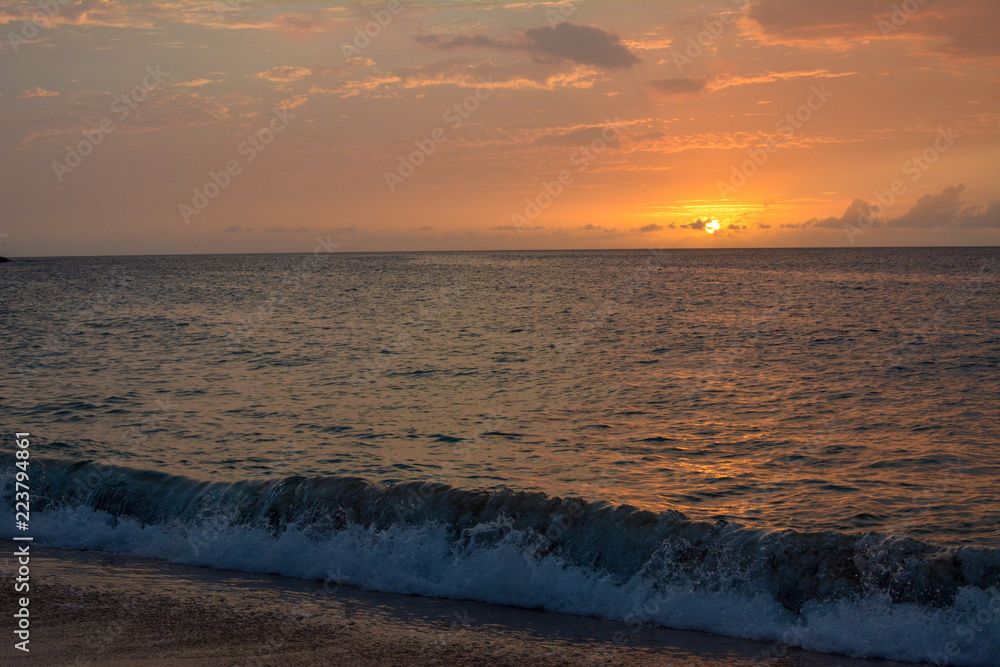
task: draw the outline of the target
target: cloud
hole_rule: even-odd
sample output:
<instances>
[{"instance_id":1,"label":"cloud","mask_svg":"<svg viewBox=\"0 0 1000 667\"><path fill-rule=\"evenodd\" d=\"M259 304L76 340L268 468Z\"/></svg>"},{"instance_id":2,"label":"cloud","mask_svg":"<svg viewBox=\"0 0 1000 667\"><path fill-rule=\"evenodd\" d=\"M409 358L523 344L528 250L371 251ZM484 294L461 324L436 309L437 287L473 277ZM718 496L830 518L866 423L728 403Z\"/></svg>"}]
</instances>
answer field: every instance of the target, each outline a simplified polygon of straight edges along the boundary
<instances>
[{"instance_id":1,"label":"cloud","mask_svg":"<svg viewBox=\"0 0 1000 667\"><path fill-rule=\"evenodd\" d=\"M832 228L841 229L846 225L857 225L858 221L862 219L866 224L870 216L871 207L862 199L854 199L841 216L837 217L830 217L823 219L814 218L802 224L801 227Z\"/></svg>"},{"instance_id":2,"label":"cloud","mask_svg":"<svg viewBox=\"0 0 1000 667\"><path fill-rule=\"evenodd\" d=\"M310 13L300 13L276 15L272 20L274 27L285 31L303 33L311 33L327 31L342 25L345 21L329 16L322 12L314 12Z\"/></svg>"},{"instance_id":3,"label":"cloud","mask_svg":"<svg viewBox=\"0 0 1000 667\"><path fill-rule=\"evenodd\" d=\"M295 95L294 97L283 100L276 104L275 107L279 109L294 109L304 104L309 101L309 97L305 95Z\"/></svg>"},{"instance_id":4,"label":"cloud","mask_svg":"<svg viewBox=\"0 0 1000 667\"><path fill-rule=\"evenodd\" d=\"M617 234L617 228L608 228L601 225L587 224L575 228L570 231L594 232L598 232L606 235Z\"/></svg>"},{"instance_id":5,"label":"cloud","mask_svg":"<svg viewBox=\"0 0 1000 667\"><path fill-rule=\"evenodd\" d=\"M78 24L96 23L101 24L114 24L128 10L124 5L106 0L82 0L64 7L51 18L63 20L69 23Z\"/></svg>"},{"instance_id":6,"label":"cloud","mask_svg":"<svg viewBox=\"0 0 1000 667\"><path fill-rule=\"evenodd\" d=\"M960 198L965 186L959 185L946 187L940 194L934 195L929 194L919 198L914 206L904 215L891 221L889 225L895 227L935 227L944 226L949 222L954 221L962 207Z\"/></svg>"},{"instance_id":7,"label":"cloud","mask_svg":"<svg viewBox=\"0 0 1000 667\"><path fill-rule=\"evenodd\" d=\"M58 0L59 7L53 12L43 12L45 28L68 26L106 26L120 28L156 28L166 22L229 30L272 30L292 36L328 31L342 27L357 11L348 7L333 7L311 10L301 9L293 13L281 14L261 10L260 4L230 0L211 2L127 2L115 0ZM40 6L44 10L44 3L23 1L17 3L9 2L0 11L0 23L37 20Z\"/></svg>"},{"instance_id":8,"label":"cloud","mask_svg":"<svg viewBox=\"0 0 1000 667\"><path fill-rule=\"evenodd\" d=\"M812 0L764 0L749 7L747 14L769 36L794 39L814 39L836 36L855 36L875 30L876 16L891 10L892 0L840 0L836 2L816 2Z\"/></svg>"},{"instance_id":9,"label":"cloud","mask_svg":"<svg viewBox=\"0 0 1000 667\"><path fill-rule=\"evenodd\" d=\"M458 35L449 37L432 34L417 35L413 38L420 44L441 50L470 49L488 49L511 50L526 48L524 44L514 39L497 39L481 33L473 35Z\"/></svg>"},{"instance_id":10,"label":"cloud","mask_svg":"<svg viewBox=\"0 0 1000 667\"><path fill-rule=\"evenodd\" d=\"M964 204L961 199L966 187L961 184L944 188L941 193L924 195L904 214L886 221L879 219L873 212L873 206L860 199L854 199L842 215L822 219L814 218L803 223L782 223L781 228L814 228L841 229L851 226L859 226L863 229L881 226L896 228L977 228L1000 227L1000 200L991 203L985 207Z\"/></svg>"},{"instance_id":11,"label":"cloud","mask_svg":"<svg viewBox=\"0 0 1000 667\"><path fill-rule=\"evenodd\" d=\"M967 207L960 212L955 222L956 226L968 228L1000 227L1000 200L995 200L984 209L979 207L971 206Z\"/></svg>"},{"instance_id":12,"label":"cloud","mask_svg":"<svg viewBox=\"0 0 1000 667\"><path fill-rule=\"evenodd\" d=\"M919 198L907 213L888 222L887 226L905 228L929 228L952 227L979 228L1000 226L1000 201L994 201L984 209L978 206L962 204L961 198L966 186L960 185L946 187L940 194L929 194Z\"/></svg>"},{"instance_id":13,"label":"cloud","mask_svg":"<svg viewBox=\"0 0 1000 667\"><path fill-rule=\"evenodd\" d=\"M661 225L655 224L650 224L637 229L641 233L649 233L663 230L665 228Z\"/></svg>"},{"instance_id":14,"label":"cloud","mask_svg":"<svg viewBox=\"0 0 1000 667\"><path fill-rule=\"evenodd\" d=\"M239 225L235 225L222 230L225 233L235 233L252 232L254 228L248 227L245 228Z\"/></svg>"},{"instance_id":15,"label":"cloud","mask_svg":"<svg viewBox=\"0 0 1000 667\"><path fill-rule=\"evenodd\" d=\"M594 27L578 26L568 22L563 22L551 27L541 27L528 30L523 34L532 42L534 49L529 49L537 58L552 57L567 59L577 63L593 65L608 69L627 69L641 61L622 44L618 35Z\"/></svg>"},{"instance_id":16,"label":"cloud","mask_svg":"<svg viewBox=\"0 0 1000 667\"><path fill-rule=\"evenodd\" d=\"M128 123L117 124L115 133L132 134L147 133L186 127L211 126L235 122L247 125L257 122L255 113L249 109L242 109L241 96L232 93L224 98L207 97L189 89L166 88L157 91L130 113ZM74 135L93 129L93 117L89 120L87 114L63 114L53 115L35 114L26 127L26 132L20 142L21 146L29 146L40 140L63 141L55 138L65 135ZM94 114L105 113L115 98L111 93L86 92L82 93L66 93L67 98L75 108L91 110Z\"/></svg>"},{"instance_id":17,"label":"cloud","mask_svg":"<svg viewBox=\"0 0 1000 667\"><path fill-rule=\"evenodd\" d=\"M712 91L724 89L729 87L780 81L786 81L798 78L811 78L830 79L856 75L858 72L834 72L824 69L816 69L814 70L795 70L779 72L769 71L760 74L740 75L722 75L707 83L707 87Z\"/></svg>"},{"instance_id":18,"label":"cloud","mask_svg":"<svg viewBox=\"0 0 1000 667\"><path fill-rule=\"evenodd\" d=\"M442 50L473 49L519 50L529 52L536 62L543 63L565 60L584 65L592 65L607 69L627 69L641 61L623 44L617 34L594 27L576 25L569 22L561 22L554 26L546 26L529 29L512 38L496 38L483 34L450 36L424 35L415 37L419 43Z\"/></svg>"},{"instance_id":19,"label":"cloud","mask_svg":"<svg viewBox=\"0 0 1000 667\"><path fill-rule=\"evenodd\" d=\"M764 0L749 7L747 17L758 24L765 39L771 42L795 43L841 49L862 43L869 38L901 38L918 40L927 44L931 51L964 58L1000 56L1000 4L993 0L936 0L932 2L908 3L915 6L911 11L908 4L889 0L839 0L835 2L817 2L813 0Z\"/></svg>"},{"instance_id":20,"label":"cloud","mask_svg":"<svg viewBox=\"0 0 1000 667\"><path fill-rule=\"evenodd\" d=\"M26 90L16 97L19 99L29 99L33 98L57 96L61 93L45 90L40 87L35 88Z\"/></svg>"},{"instance_id":21,"label":"cloud","mask_svg":"<svg viewBox=\"0 0 1000 667\"><path fill-rule=\"evenodd\" d=\"M274 82L295 82L312 74L311 70L307 68L295 66L277 66L254 75L259 78Z\"/></svg>"},{"instance_id":22,"label":"cloud","mask_svg":"<svg viewBox=\"0 0 1000 667\"><path fill-rule=\"evenodd\" d=\"M684 77L649 81L646 85L655 92L667 95L676 95L695 94L705 89L707 85L706 81L700 78Z\"/></svg>"},{"instance_id":23,"label":"cloud","mask_svg":"<svg viewBox=\"0 0 1000 667\"><path fill-rule=\"evenodd\" d=\"M796 70L780 72L768 71L760 74L740 75L724 74L711 79L688 77L671 78L646 82L647 87L658 93L666 95L682 95L695 94L705 90L712 92L735 86L767 83L790 80L798 78L816 78L829 79L855 75L857 72L831 72L825 69L816 69L812 70Z\"/></svg>"},{"instance_id":24,"label":"cloud","mask_svg":"<svg viewBox=\"0 0 1000 667\"><path fill-rule=\"evenodd\" d=\"M604 124L586 125L580 127L575 127L571 129L557 128L548 133L539 135L533 143L540 146L566 146L570 147L581 146L587 146L599 140L606 146L614 148L619 147L621 132L608 132L613 126Z\"/></svg>"},{"instance_id":25,"label":"cloud","mask_svg":"<svg viewBox=\"0 0 1000 667\"><path fill-rule=\"evenodd\" d=\"M599 74L597 69L580 65L573 66L570 71L552 71L552 68L525 63L498 66L487 60L469 66L451 58L421 66L405 66L389 72L364 72L361 78L350 78L339 81L328 89L311 91L328 93L343 97L365 96L372 97L383 97L396 95L400 89L419 89L428 87L451 86L476 90L487 89L522 90L526 89L543 90L553 90L557 88L571 88L586 89L591 87Z\"/></svg>"},{"instance_id":26,"label":"cloud","mask_svg":"<svg viewBox=\"0 0 1000 667\"><path fill-rule=\"evenodd\" d=\"M269 227L262 230L266 233L298 233L315 232L316 230L311 227L304 226L293 228L276 227Z\"/></svg>"},{"instance_id":27,"label":"cloud","mask_svg":"<svg viewBox=\"0 0 1000 667\"><path fill-rule=\"evenodd\" d=\"M681 228L696 230L705 230L705 224L711 220L711 218L699 218L694 221L688 224L683 224L677 225Z\"/></svg>"}]
</instances>

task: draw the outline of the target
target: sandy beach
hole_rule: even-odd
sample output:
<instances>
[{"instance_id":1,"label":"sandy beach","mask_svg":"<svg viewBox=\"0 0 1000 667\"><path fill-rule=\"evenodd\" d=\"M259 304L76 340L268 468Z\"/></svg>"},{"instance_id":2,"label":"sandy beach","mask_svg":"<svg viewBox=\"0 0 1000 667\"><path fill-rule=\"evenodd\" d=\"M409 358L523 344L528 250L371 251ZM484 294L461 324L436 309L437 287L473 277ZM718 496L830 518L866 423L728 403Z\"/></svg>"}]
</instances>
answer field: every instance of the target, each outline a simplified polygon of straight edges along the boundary
<instances>
[{"instance_id":1,"label":"sandy beach","mask_svg":"<svg viewBox=\"0 0 1000 667\"><path fill-rule=\"evenodd\" d=\"M235 573L87 552L35 549L32 558L30 655L17 651L8 640L0 653L7 664L69 665L101 664L183 665L196 664L231 665L699 665L850 666L902 664L835 657L700 633L630 626L620 623L476 603L371 592L275 576ZM6 558L3 608L13 608L12 559Z\"/></svg>"}]
</instances>

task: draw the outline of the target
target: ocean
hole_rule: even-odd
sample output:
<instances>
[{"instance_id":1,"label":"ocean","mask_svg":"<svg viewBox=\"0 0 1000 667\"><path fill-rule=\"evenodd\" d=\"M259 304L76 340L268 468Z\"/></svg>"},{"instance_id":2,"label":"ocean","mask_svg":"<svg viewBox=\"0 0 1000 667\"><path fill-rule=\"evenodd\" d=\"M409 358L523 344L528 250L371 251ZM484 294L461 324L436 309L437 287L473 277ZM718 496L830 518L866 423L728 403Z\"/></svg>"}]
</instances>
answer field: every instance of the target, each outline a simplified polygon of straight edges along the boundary
<instances>
[{"instance_id":1,"label":"ocean","mask_svg":"<svg viewBox=\"0 0 1000 667\"><path fill-rule=\"evenodd\" d=\"M1000 664L1000 251L996 248L874 248L256 255L55 258L24 259L0 266L0 337L4 359L1 535L14 536L15 431L31 433L31 531L38 546L99 551L227 570L271 573L380 591L485 602L758 640L850 656L962 665Z\"/></svg>"}]
</instances>

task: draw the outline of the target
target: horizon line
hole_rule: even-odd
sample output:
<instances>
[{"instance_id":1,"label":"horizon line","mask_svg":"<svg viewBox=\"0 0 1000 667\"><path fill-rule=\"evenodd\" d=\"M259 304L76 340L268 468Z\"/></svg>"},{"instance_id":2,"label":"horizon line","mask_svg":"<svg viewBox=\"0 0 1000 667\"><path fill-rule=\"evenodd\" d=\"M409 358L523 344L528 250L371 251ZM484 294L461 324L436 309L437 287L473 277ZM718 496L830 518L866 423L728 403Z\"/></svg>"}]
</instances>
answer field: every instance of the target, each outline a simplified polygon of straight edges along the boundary
<instances>
[{"instance_id":1,"label":"horizon line","mask_svg":"<svg viewBox=\"0 0 1000 667\"><path fill-rule=\"evenodd\" d=\"M435 250L334 250L326 251L250 252L176 253L100 254L61 255L4 255L0 256L9 260L27 260L73 258L138 257L193 257L216 256L268 256L322 254L360 255L381 254L428 254L515 253L624 252L691 251L743 251L766 250L863 250L886 249L894 250L915 249L1000 249L1000 244L995 245L963 245L945 246L939 245L871 246L772 246L700 248L692 247L593 248L529 249L467 249Z\"/></svg>"}]
</instances>

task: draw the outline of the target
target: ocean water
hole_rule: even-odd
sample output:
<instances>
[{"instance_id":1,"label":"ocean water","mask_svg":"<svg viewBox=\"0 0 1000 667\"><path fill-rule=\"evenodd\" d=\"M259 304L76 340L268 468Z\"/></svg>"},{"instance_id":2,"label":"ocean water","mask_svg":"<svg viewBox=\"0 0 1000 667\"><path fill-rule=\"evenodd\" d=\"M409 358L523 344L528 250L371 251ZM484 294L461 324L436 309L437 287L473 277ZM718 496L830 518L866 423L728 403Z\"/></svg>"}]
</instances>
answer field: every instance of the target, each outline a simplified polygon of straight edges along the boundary
<instances>
[{"instance_id":1,"label":"ocean water","mask_svg":"<svg viewBox=\"0 0 1000 667\"><path fill-rule=\"evenodd\" d=\"M997 664L1000 648L1000 249L929 248L485 253L437 253L71 258L24 260L0 266L0 341L7 380L0 396L5 432L28 431L32 437L32 531L40 545L108 551L223 568L332 580L377 590L486 601L765 640L849 655L954 664ZM5 483L0 532L13 535L12 484ZM10 438L0 457L6 483L14 471Z\"/></svg>"}]
</instances>

